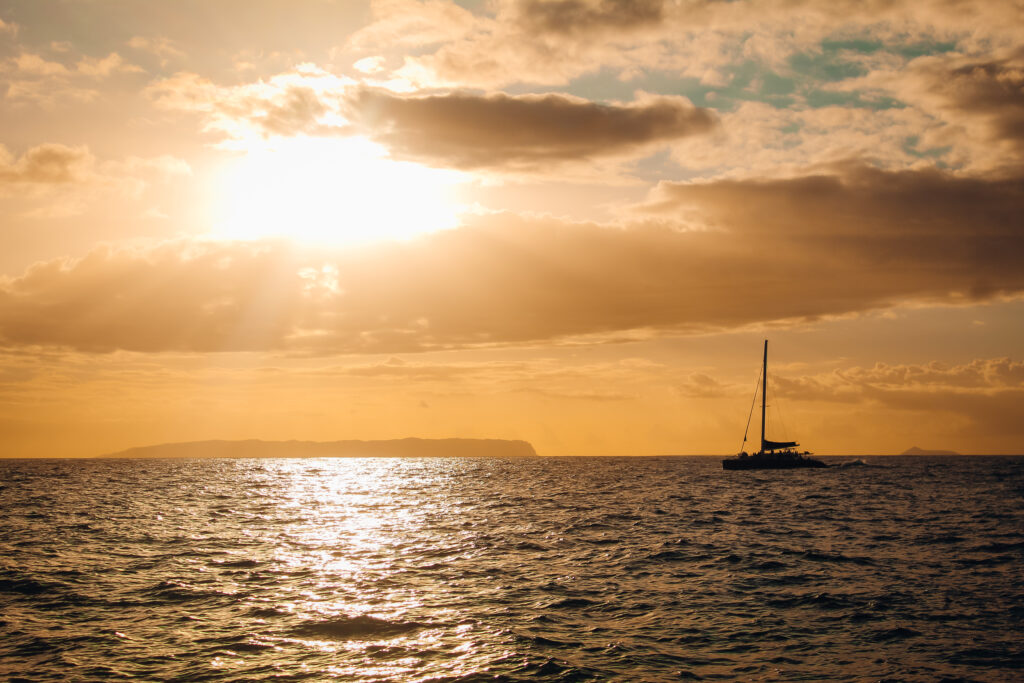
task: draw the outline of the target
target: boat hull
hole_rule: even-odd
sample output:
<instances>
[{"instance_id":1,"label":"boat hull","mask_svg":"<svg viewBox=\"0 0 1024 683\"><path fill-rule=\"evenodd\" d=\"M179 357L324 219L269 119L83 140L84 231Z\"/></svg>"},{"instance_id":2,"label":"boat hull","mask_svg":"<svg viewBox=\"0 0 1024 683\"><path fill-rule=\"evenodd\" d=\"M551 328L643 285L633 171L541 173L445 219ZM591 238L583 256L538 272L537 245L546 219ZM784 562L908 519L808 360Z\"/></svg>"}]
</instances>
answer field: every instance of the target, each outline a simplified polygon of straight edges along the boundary
<instances>
[{"instance_id":1,"label":"boat hull","mask_svg":"<svg viewBox=\"0 0 1024 683\"><path fill-rule=\"evenodd\" d=\"M828 466L820 460L799 455L766 454L762 455L756 455L723 459L722 464L724 470L762 470L810 468L824 468Z\"/></svg>"}]
</instances>

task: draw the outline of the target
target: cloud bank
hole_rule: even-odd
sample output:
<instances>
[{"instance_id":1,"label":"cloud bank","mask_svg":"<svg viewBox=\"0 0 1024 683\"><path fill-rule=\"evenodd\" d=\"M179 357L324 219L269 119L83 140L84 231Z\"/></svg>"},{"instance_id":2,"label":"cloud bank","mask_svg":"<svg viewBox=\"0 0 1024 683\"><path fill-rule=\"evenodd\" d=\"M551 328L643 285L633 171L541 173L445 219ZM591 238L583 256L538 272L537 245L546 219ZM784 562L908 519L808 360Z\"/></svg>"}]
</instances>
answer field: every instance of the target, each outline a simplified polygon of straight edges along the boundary
<instances>
[{"instance_id":1,"label":"cloud bank","mask_svg":"<svg viewBox=\"0 0 1024 683\"><path fill-rule=\"evenodd\" d=\"M852 367L826 374L793 378L777 377L774 381L776 391L792 400L856 403L884 407L886 411L902 411L930 415L941 415L962 434L994 434L1024 436L1024 425L1019 418L1019 406L1024 397L1024 363L1007 358L976 359L958 366L934 362L919 364L891 365L880 363L872 367Z\"/></svg>"},{"instance_id":2,"label":"cloud bank","mask_svg":"<svg viewBox=\"0 0 1024 683\"><path fill-rule=\"evenodd\" d=\"M563 85L580 76L606 68L627 79L648 71L666 71L724 85L732 78L728 65L750 59L781 66L794 54L818 51L823 39L843 40L854 34L870 41L901 43L956 41L972 53L1019 44L1019 27L1024 14L1018 2L959 3L940 0L857 2L826 0L784 0L723 2L702 0L684 2L597 0L500 0L475 13L438 0L390 0L374 3L376 20L349 40L352 47L366 49L389 44L420 45L419 54L408 56L393 75L421 87L501 87L514 83Z\"/></svg>"},{"instance_id":3,"label":"cloud bank","mask_svg":"<svg viewBox=\"0 0 1024 683\"><path fill-rule=\"evenodd\" d=\"M495 214L478 218L478 223L400 243L329 255L303 253L280 245L245 243L175 243L144 251L102 248L79 260L43 262L0 285L0 339L8 345L56 345L98 351L120 348L139 351L285 349L322 353L393 352L558 340L584 335L611 340L630 330L673 331L727 329L768 321L801 320L886 307L909 301L968 302L1024 292L1019 256L1024 252L1024 187L1017 181L983 182L934 171L887 172L850 164L827 173L773 181L724 181L688 185L662 184L654 200L639 209L647 219L620 228Z\"/></svg>"}]
</instances>

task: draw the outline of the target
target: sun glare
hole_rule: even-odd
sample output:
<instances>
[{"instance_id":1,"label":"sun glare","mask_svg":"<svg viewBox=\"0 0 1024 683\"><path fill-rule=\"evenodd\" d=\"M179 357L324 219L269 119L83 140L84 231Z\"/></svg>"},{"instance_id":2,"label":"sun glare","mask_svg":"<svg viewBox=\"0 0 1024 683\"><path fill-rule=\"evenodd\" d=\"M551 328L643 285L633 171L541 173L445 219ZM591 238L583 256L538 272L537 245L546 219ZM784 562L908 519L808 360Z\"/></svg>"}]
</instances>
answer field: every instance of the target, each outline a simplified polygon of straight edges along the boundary
<instances>
[{"instance_id":1,"label":"sun glare","mask_svg":"<svg viewBox=\"0 0 1024 683\"><path fill-rule=\"evenodd\" d=\"M225 173L216 211L214 236L226 239L256 239L282 237L302 243L333 246L353 245L382 240L406 239L424 233L450 228L457 224L458 207L454 197L455 187L462 179L461 174L388 159L383 148L361 137L330 139L304 138L264 142L252 148Z\"/></svg>"}]
</instances>

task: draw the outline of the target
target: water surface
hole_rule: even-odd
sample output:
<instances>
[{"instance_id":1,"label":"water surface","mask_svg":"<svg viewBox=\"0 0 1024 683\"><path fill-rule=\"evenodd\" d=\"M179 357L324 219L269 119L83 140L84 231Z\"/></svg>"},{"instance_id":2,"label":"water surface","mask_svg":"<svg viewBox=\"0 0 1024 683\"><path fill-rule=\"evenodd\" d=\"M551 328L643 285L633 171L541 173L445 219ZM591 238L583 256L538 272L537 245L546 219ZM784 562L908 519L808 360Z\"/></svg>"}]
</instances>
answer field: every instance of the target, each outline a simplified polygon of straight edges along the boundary
<instances>
[{"instance_id":1,"label":"water surface","mask_svg":"<svg viewBox=\"0 0 1024 683\"><path fill-rule=\"evenodd\" d=\"M1024 673L1024 458L870 458L849 467L781 472L724 472L716 458L397 459L274 459L270 460L94 460L0 461L0 672L33 681L110 679L423 681L542 680L1022 680Z\"/></svg>"}]
</instances>

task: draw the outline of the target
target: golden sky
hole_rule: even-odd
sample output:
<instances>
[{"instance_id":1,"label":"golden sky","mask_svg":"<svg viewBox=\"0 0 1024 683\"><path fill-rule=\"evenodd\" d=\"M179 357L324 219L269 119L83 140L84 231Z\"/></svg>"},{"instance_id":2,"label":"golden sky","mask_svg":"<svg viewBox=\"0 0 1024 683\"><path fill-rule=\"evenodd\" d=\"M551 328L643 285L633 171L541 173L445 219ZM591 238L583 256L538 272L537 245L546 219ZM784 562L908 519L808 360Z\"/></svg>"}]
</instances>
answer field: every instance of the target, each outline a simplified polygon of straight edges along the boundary
<instances>
[{"instance_id":1,"label":"golden sky","mask_svg":"<svg viewBox=\"0 0 1024 683\"><path fill-rule=\"evenodd\" d=\"M1021 453L1024 439L1024 3L945 0L465 0L275 0L0 0L0 457L87 456L155 442L242 438L323 440L461 436L527 439L543 454L716 454L738 450L758 377L762 339L770 338L770 439L794 439L821 454L894 453L914 445L973 453Z\"/></svg>"}]
</instances>

